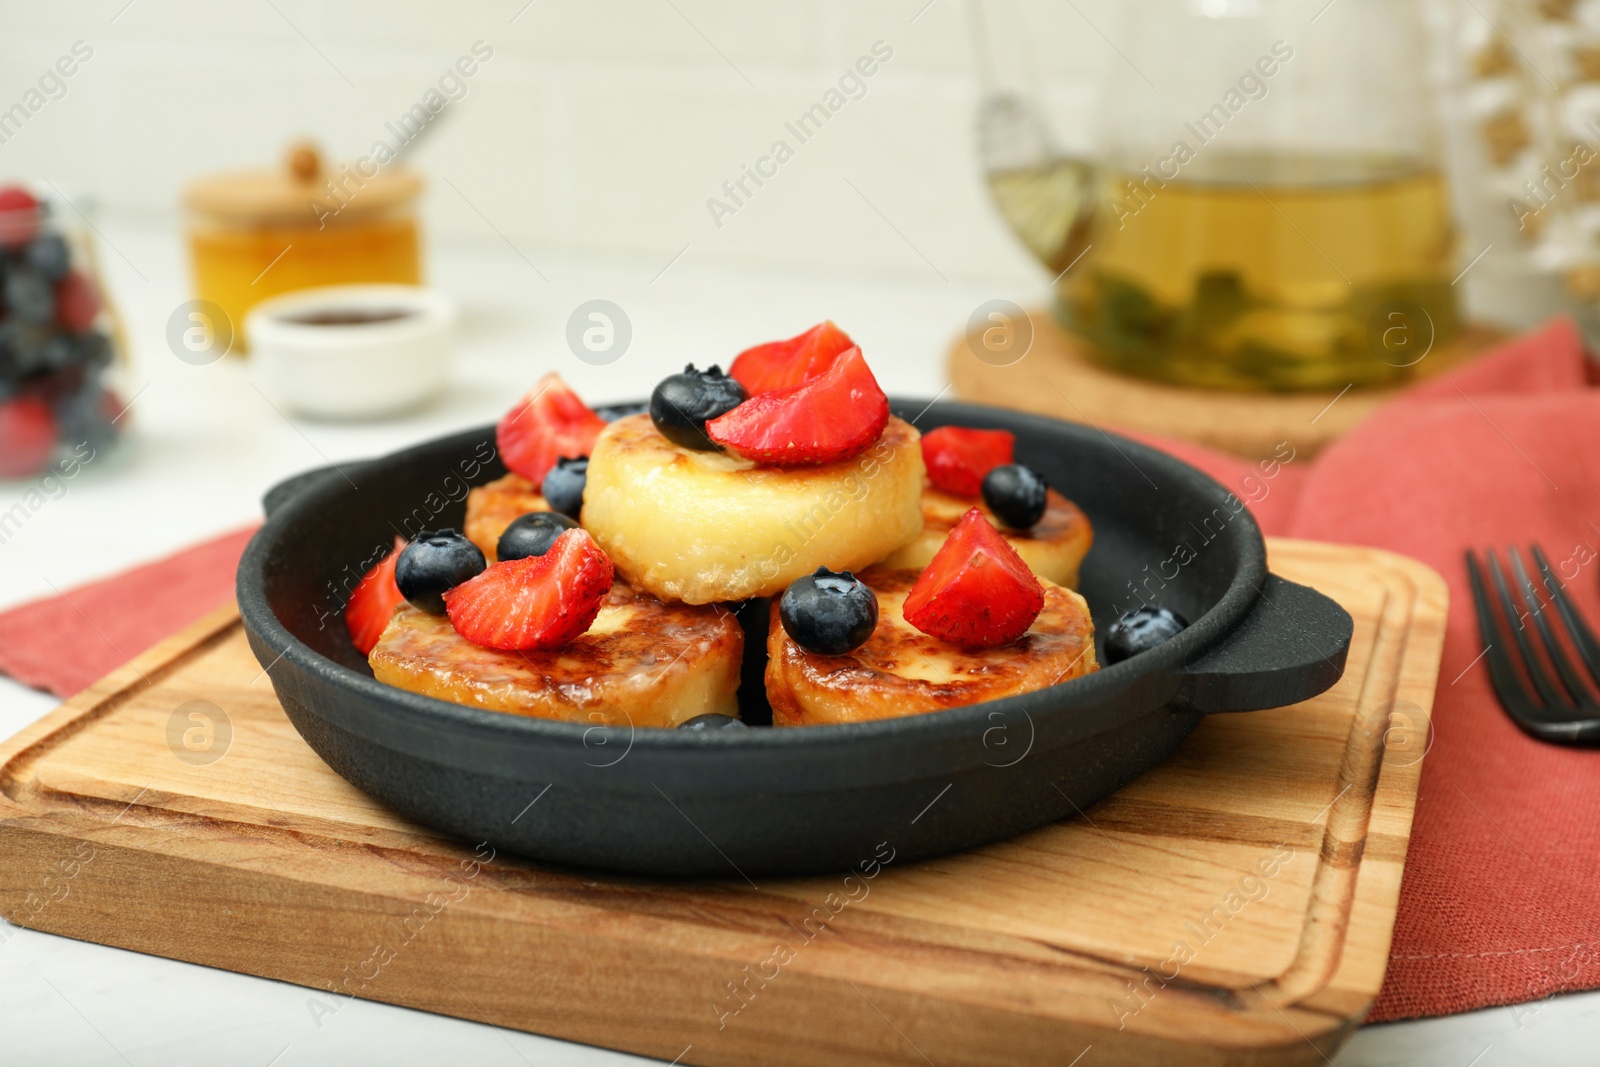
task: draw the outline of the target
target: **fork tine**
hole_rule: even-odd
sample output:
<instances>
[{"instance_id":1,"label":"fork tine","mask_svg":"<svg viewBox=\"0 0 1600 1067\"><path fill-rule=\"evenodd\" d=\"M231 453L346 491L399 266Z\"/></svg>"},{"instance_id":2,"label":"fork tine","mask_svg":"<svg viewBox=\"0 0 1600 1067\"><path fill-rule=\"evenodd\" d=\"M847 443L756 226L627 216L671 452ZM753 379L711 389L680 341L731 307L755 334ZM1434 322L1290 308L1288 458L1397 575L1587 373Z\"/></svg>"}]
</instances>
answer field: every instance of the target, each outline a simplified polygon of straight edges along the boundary
<instances>
[{"instance_id":1,"label":"fork tine","mask_svg":"<svg viewBox=\"0 0 1600 1067\"><path fill-rule=\"evenodd\" d=\"M1531 551L1537 564L1544 576L1544 583L1550 597L1566 625L1580 658L1596 683L1600 686L1600 644L1565 592L1564 583L1557 579L1539 544L1532 544Z\"/></svg>"},{"instance_id":2,"label":"fork tine","mask_svg":"<svg viewBox=\"0 0 1600 1067\"><path fill-rule=\"evenodd\" d=\"M1512 636L1521 654L1525 672L1539 694L1545 707L1571 711L1573 706L1557 690L1557 686L1546 670L1538 661L1515 601L1511 595L1497 554L1492 548L1485 552L1491 577Z\"/></svg>"},{"instance_id":3,"label":"fork tine","mask_svg":"<svg viewBox=\"0 0 1600 1067\"><path fill-rule=\"evenodd\" d=\"M1521 552L1515 545L1507 552L1524 601L1528 606L1543 642L1548 656L1569 696L1572 704L1580 706L1591 703L1589 692L1558 641L1538 593L1526 570Z\"/></svg>"},{"instance_id":4,"label":"fork tine","mask_svg":"<svg viewBox=\"0 0 1600 1067\"><path fill-rule=\"evenodd\" d=\"M1483 656L1487 663L1493 687L1502 705L1520 722L1540 717L1542 711L1533 700L1515 669L1497 625L1495 611L1491 604L1482 567L1475 552L1469 549L1466 553L1466 560L1484 651Z\"/></svg>"}]
</instances>

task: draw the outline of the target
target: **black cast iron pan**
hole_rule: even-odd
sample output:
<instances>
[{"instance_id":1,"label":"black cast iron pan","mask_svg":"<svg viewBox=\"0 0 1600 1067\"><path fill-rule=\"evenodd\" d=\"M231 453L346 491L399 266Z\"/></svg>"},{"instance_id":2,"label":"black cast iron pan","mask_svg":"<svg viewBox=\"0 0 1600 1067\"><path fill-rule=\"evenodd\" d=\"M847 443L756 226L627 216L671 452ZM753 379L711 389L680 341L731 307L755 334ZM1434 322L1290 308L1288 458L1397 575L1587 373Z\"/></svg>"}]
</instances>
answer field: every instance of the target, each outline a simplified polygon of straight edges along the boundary
<instances>
[{"instance_id":1,"label":"black cast iron pan","mask_svg":"<svg viewBox=\"0 0 1600 1067\"><path fill-rule=\"evenodd\" d=\"M1096 534L1080 583L1101 632L1121 612L1149 598L1193 621L1186 631L1157 649L1053 688L963 708L863 724L710 733L594 727L471 709L378 684L347 636L341 610L362 569L389 548L395 533L462 524L466 488L502 475L488 427L429 442L368 463L302 475L267 494L268 520L247 547L237 577L238 602L251 645L294 726L326 762L355 785L417 822L534 859L650 875L740 877L842 870L872 859L886 842L898 862L952 852L1072 816L1166 758L1207 714L1285 706L1324 691L1340 677L1352 632L1350 615L1325 596L1267 573L1260 529L1237 497L1202 472L1139 444L1080 425L971 405L898 400L893 409L926 430L946 423L1013 430L1018 456L1086 510ZM753 715L760 712L759 685L741 687Z\"/></svg>"}]
</instances>

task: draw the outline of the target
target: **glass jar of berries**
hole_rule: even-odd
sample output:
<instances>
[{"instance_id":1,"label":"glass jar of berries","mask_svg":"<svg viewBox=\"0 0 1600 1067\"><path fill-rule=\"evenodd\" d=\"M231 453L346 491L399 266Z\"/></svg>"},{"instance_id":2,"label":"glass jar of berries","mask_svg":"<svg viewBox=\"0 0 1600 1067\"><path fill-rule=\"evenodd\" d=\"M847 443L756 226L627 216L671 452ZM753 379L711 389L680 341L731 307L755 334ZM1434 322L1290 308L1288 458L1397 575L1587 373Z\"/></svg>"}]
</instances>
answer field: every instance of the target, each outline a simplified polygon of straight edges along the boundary
<instances>
[{"instance_id":1,"label":"glass jar of berries","mask_svg":"<svg viewBox=\"0 0 1600 1067\"><path fill-rule=\"evenodd\" d=\"M29 478L53 469L75 471L113 446L124 423L123 405L112 384L112 371L124 358L114 317L103 297L93 247L85 229L71 209L23 183L0 185L0 479Z\"/></svg>"}]
</instances>

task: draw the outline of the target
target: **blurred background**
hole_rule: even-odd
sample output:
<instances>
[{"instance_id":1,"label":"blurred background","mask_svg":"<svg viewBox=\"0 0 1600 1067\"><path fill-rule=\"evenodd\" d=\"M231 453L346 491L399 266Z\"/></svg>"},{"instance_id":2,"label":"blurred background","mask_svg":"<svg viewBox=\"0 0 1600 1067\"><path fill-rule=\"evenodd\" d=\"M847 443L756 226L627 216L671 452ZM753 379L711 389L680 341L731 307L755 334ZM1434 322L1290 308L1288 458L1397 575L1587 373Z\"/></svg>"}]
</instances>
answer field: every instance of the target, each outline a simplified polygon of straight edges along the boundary
<instances>
[{"instance_id":1,"label":"blurred background","mask_svg":"<svg viewBox=\"0 0 1600 1067\"><path fill-rule=\"evenodd\" d=\"M43 5L0 2L0 213L5 307L0 343L0 510L25 517L0 531L17 566L0 577L6 603L106 570L94 547L100 515L159 496L164 521L127 532L129 560L256 518L261 490L296 470L362 457L498 416L544 372L558 369L591 404L633 398L686 362L726 364L740 350L832 318L855 337L891 394L957 396L1200 442L1253 459L1284 442L1310 455L1407 385L1563 311L1585 323L1600 292L1600 187L1585 169L1600 135L1600 4L1562 0L870 0L752 4L718 0L481 0L453 5L268 0L225 6L169 0ZM66 462L48 522L32 520L36 478ZM408 289L328 290L374 282Z\"/></svg>"},{"instance_id":2,"label":"blurred background","mask_svg":"<svg viewBox=\"0 0 1600 1067\"><path fill-rule=\"evenodd\" d=\"M96 49L70 87L3 146L7 173L46 176L96 197L106 210L174 219L183 185L208 170L275 164L289 137L310 135L335 159L364 154L478 40L494 50L411 160L433 177L422 207L433 236L498 239L495 229L521 244L670 258L693 241L696 259L927 274L930 270L843 182L849 176L949 277L1032 280L1027 257L995 222L971 146L975 83L964 8L951 0L855 3L833 0L751 5L724 0L514 0L455 4L260 2L224 6L163 0L112 0L106 4L4 5L3 63L15 98L79 38ZM867 94L719 229L709 217L705 201L760 155L878 39L895 50ZM1113 51L1067 8L1030 2L1041 52L1061 64L1063 104L1081 103ZM1086 17L1110 24L1116 4L1092 0L1079 6Z\"/></svg>"}]
</instances>

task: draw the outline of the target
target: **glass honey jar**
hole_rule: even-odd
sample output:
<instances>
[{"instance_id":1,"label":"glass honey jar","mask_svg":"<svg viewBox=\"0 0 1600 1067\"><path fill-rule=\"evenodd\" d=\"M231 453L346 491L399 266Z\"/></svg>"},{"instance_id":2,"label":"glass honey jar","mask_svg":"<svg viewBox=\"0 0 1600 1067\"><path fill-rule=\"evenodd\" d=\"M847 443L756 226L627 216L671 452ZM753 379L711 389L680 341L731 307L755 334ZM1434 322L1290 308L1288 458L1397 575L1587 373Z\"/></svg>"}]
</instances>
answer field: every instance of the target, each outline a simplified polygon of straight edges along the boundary
<instances>
[{"instance_id":1,"label":"glass honey jar","mask_svg":"<svg viewBox=\"0 0 1600 1067\"><path fill-rule=\"evenodd\" d=\"M191 183L184 195L195 296L218 306L229 318L237 352L243 348L243 320L252 306L284 292L331 285L378 283L421 284L420 241L417 206L423 183L418 174L396 163L380 164L371 157L329 171L312 145L300 142L290 147L282 168L234 171L205 176Z\"/></svg>"}]
</instances>

